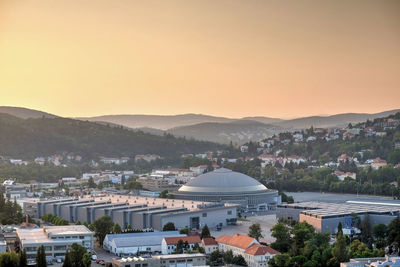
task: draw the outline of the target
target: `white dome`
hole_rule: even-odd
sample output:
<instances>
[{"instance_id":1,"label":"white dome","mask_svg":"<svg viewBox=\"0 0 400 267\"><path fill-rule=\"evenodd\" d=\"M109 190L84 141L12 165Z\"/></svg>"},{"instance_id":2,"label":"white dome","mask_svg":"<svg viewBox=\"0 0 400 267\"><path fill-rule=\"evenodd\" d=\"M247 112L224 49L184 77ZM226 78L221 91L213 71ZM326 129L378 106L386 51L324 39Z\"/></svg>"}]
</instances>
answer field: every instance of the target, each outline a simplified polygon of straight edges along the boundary
<instances>
[{"instance_id":1,"label":"white dome","mask_svg":"<svg viewBox=\"0 0 400 267\"><path fill-rule=\"evenodd\" d=\"M247 175L229 170L229 169L222 168L214 171L203 174L198 176L186 184L181 187L177 192L186 193L219 193L223 194L230 193L260 193L268 191L267 187L263 185L256 180Z\"/></svg>"}]
</instances>

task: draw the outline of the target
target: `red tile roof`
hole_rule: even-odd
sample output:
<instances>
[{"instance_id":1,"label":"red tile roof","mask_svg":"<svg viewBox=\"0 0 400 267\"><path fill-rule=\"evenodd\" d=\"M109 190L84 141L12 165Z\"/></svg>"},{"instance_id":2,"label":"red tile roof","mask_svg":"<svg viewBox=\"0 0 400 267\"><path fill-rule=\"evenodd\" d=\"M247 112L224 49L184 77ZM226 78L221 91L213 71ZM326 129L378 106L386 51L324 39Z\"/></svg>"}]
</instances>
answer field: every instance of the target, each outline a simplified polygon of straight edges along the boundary
<instances>
[{"instance_id":1,"label":"red tile roof","mask_svg":"<svg viewBox=\"0 0 400 267\"><path fill-rule=\"evenodd\" d=\"M279 252L271 248L271 247L258 244L253 244L253 245L246 249L245 252L246 254L253 255L264 255L268 253L271 254L279 254Z\"/></svg>"},{"instance_id":2,"label":"red tile roof","mask_svg":"<svg viewBox=\"0 0 400 267\"><path fill-rule=\"evenodd\" d=\"M220 237L216 239L217 242L236 247L243 249L247 249L255 239L254 238L238 234L234 234L233 236L229 236L225 235Z\"/></svg>"},{"instance_id":3,"label":"red tile roof","mask_svg":"<svg viewBox=\"0 0 400 267\"><path fill-rule=\"evenodd\" d=\"M167 244L170 245L176 245L180 239L181 240L184 242L188 241L187 242L190 244L197 243L201 243L200 237L196 235L196 236L177 237L166 237L164 238Z\"/></svg>"},{"instance_id":4,"label":"red tile roof","mask_svg":"<svg viewBox=\"0 0 400 267\"><path fill-rule=\"evenodd\" d=\"M207 238L203 238L202 242L203 240L204 245L216 245L218 244L214 238L208 237Z\"/></svg>"}]
</instances>

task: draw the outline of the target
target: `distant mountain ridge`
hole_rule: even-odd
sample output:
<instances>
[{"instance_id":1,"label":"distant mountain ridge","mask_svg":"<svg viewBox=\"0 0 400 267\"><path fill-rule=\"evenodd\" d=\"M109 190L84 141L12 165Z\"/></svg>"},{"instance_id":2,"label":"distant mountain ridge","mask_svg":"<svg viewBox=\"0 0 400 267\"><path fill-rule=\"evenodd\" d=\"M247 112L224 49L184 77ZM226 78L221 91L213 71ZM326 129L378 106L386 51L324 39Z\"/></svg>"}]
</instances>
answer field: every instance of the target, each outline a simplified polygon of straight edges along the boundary
<instances>
[{"instance_id":1,"label":"distant mountain ridge","mask_svg":"<svg viewBox=\"0 0 400 267\"><path fill-rule=\"evenodd\" d=\"M277 133L284 131L290 131L304 129L311 127L329 128L346 126L350 123L359 123L369 119L371 120L400 112L400 109L395 109L382 112L370 114L366 113L346 113L327 116L311 116L293 119L283 119L258 116L239 118L231 118L212 116L200 114L162 115L108 115L92 117L80 117L79 120L95 122L105 125L116 127L122 126L137 131L159 135L170 133L177 136L222 143L227 143L231 142L240 144L250 141L256 141ZM58 117L44 112L27 109L12 107L0 107L0 111L21 118Z\"/></svg>"},{"instance_id":2,"label":"distant mountain ridge","mask_svg":"<svg viewBox=\"0 0 400 267\"><path fill-rule=\"evenodd\" d=\"M382 117L386 117L395 113L400 112L400 109L391 110L377 113L370 114L366 113L346 113L327 116L312 116L281 121L275 124L284 128L303 129L308 128L312 126L314 127L327 128L347 126L349 122L350 123L358 123L363 122L367 120L371 120Z\"/></svg>"},{"instance_id":3,"label":"distant mountain ridge","mask_svg":"<svg viewBox=\"0 0 400 267\"><path fill-rule=\"evenodd\" d=\"M180 115L108 115L92 117L79 117L75 119L94 121L99 121L108 122L125 126L131 128L152 128L161 130L165 130L176 127L191 125L207 122L217 122L221 123L228 122L236 120L234 119L219 117L211 116L199 114L184 114Z\"/></svg>"},{"instance_id":4,"label":"distant mountain ridge","mask_svg":"<svg viewBox=\"0 0 400 267\"><path fill-rule=\"evenodd\" d=\"M48 113L45 112L32 109L24 108L20 107L4 106L0 106L0 113L3 113L11 115L20 118L24 119L33 118L43 118L41 117L50 118L54 118L58 117L58 116Z\"/></svg>"},{"instance_id":5,"label":"distant mountain ridge","mask_svg":"<svg viewBox=\"0 0 400 267\"><path fill-rule=\"evenodd\" d=\"M173 128L166 131L176 136L184 136L187 138L193 138L197 140L208 141L222 143L226 143L242 144L251 141L256 141L261 140L280 132L286 130L276 125L266 124L260 122L249 120L236 120L236 121L225 123L208 122L194 125L184 126Z\"/></svg>"},{"instance_id":6,"label":"distant mountain ridge","mask_svg":"<svg viewBox=\"0 0 400 267\"><path fill-rule=\"evenodd\" d=\"M170 135L159 136L141 132L137 132L120 127L114 127L107 125L65 118L36 118L24 119L18 118L9 114L0 113L0 156L15 157L25 159L31 159L41 156L48 156L65 152L83 156L87 160L102 156L117 157L125 156L132 157L138 154L156 154L169 159L178 159L182 154L193 153L199 153L210 150L213 151L224 148L221 144L176 138Z\"/></svg>"}]
</instances>

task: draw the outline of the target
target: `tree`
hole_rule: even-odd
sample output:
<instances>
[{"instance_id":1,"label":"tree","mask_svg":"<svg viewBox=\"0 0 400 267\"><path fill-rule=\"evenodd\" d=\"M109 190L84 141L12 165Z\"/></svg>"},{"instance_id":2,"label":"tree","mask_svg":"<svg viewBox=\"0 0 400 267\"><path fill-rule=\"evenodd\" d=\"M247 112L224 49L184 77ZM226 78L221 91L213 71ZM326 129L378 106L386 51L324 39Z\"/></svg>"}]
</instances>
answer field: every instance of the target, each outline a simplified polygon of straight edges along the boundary
<instances>
[{"instance_id":1,"label":"tree","mask_svg":"<svg viewBox=\"0 0 400 267\"><path fill-rule=\"evenodd\" d=\"M233 262L232 263L233 259L233 254L232 250L227 250L223 255L224 262L227 264L232 264Z\"/></svg>"},{"instance_id":2,"label":"tree","mask_svg":"<svg viewBox=\"0 0 400 267\"><path fill-rule=\"evenodd\" d=\"M36 265L42 267L47 267L47 263L46 258L44 246L43 245L39 247L37 251L36 260Z\"/></svg>"},{"instance_id":3,"label":"tree","mask_svg":"<svg viewBox=\"0 0 400 267\"><path fill-rule=\"evenodd\" d=\"M283 223L278 223L272 227L271 230L272 234L271 234L276 240L271 245L272 248L284 253L289 251L291 244L290 232L288 227Z\"/></svg>"},{"instance_id":4,"label":"tree","mask_svg":"<svg viewBox=\"0 0 400 267\"><path fill-rule=\"evenodd\" d=\"M25 250L21 250L19 254L19 263L18 267L26 267L27 265L27 259L26 250L24 249ZM2 265L0 264L0 266L4 266Z\"/></svg>"},{"instance_id":5,"label":"tree","mask_svg":"<svg viewBox=\"0 0 400 267\"><path fill-rule=\"evenodd\" d=\"M214 251L210 254L210 261L211 265L222 265L223 261L223 256L221 252L218 249Z\"/></svg>"},{"instance_id":6,"label":"tree","mask_svg":"<svg viewBox=\"0 0 400 267\"><path fill-rule=\"evenodd\" d=\"M116 234L118 234L122 233L122 230L119 224L117 223L115 224L114 224L112 232Z\"/></svg>"},{"instance_id":7,"label":"tree","mask_svg":"<svg viewBox=\"0 0 400 267\"><path fill-rule=\"evenodd\" d=\"M184 234L189 235L190 231L189 227L187 226L185 226L185 227L179 230L180 235L181 234Z\"/></svg>"},{"instance_id":8,"label":"tree","mask_svg":"<svg viewBox=\"0 0 400 267\"><path fill-rule=\"evenodd\" d=\"M182 239L179 239L176 246L174 253L177 254L182 254L184 250L184 243Z\"/></svg>"},{"instance_id":9,"label":"tree","mask_svg":"<svg viewBox=\"0 0 400 267\"><path fill-rule=\"evenodd\" d=\"M62 267L72 267L72 265L70 253L68 250L66 253Z\"/></svg>"},{"instance_id":10,"label":"tree","mask_svg":"<svg viewBox=\"0 0 400 267\"><path fill-rule=\"evenodd\" d=\"M5 253L1 253L0 256L0 266L3 267L13 267L18 266L19 262L19 255L15 252L7 252Z\"/></svg>"},{"instance_id":11,"label":"tree","mask_svg":"<svg viewBox=\"0 0 400 267\"><path fill-rule=\"evenodd\" d=\"M294 255L299 255L299 253L304 246L306 241L311 239L313 236L315 231L313 227L307 223L306 222L302 222L297 224L293 227L293 240L291 248L291 254Z\"/></svg>"},{"instance_id":12,"label":"tree","mask_svg":"<svg viewBox=\"0 0 400 267\"><path fill-rule=\"evenodd\" d=\"M263 237L262 232L260 225L261 224L252 224L249 228L249 232L248 236L255 238L258 242L259 240L259 239Z\"/></svg>"},{"instance_id":13,"label":"tree","mask_svg":"<svg viewBox=\"0 0 400 267\"><path fill-rule=\"evenodd\" d=\"M387 234L388 228L385 224L377 224L375 225L374 225L372 230L373 236L377 239L385 239Z\"/></svg>"},{"instance_id":14,"label":"tree","mask_svg":"<svg viewBox=\"0 0 400 267\"><path fill-rule=\"evenodd\" d=\"M76 243L74 243L73 245L72 243L71 249L69 252L69 256L71 263L73 267L86 267L84 264L84 256L86 253L86 249L80 245ZM89 255L89 259L90 261L90 257Z\"/></svg>"},{"instance_id":15,"label":"tree","mask_svg":"<svg viewBox=\"0 0 400 267\"><path fill-rule=\"evenodd\" d=\"M288 254L279 254L273 257L273 258L269 260L268 265L268 266L273 267L284 267L288 266L289 263L291 258Z\"/></svg>"},{"instance_id":16,"label":"tree","mask_svg":"<svg viewBox=\"0 0 400 267\"><path fill-rule=\"evenodd\" d=\"M170 222L166 223L163 227L163 231L175 231L176 229L174 223Z\"/></svg>"},{"instance_id":17,"label":"tree","mask_svg":"<svg viewBox=\"0 0 400 267\"><path fill-rule=\"evenodd\" d=\"M90 177L88 180L88 187L91 188L96 188L96 185L94 181L93 177Z\"/></svg>"},{"instance_id":18,"label":"tree","mask_svg":"<svg viewBox=\"0 0 400 267\"><path fill-rule=\"evenodd\" d=\"M83 264L84 267L90 267L91 265L91 254L87 253L86 252L83 256L82 260Z\"/></svg>"},{"instance_id":19,"label":"tree","mask_svg":"<svg viewBox=\"0 0 400 267\"><path fill-rule=\"evenodd\" d=\"M237 255L235 256L234 256L232 260L232 264L240 266L247 266L247 264L243 256L241 255Z\"/></svg>"},{"instance_id":20,"label":"tree","mask_svg":"<svg viewBox=\"0 0 400 267\"><path fill-rule=\"evenodd\" d=\"M340 235L338 234L343 234L343 229L341 221L340 223L339 221L337 229L337 233L336 236Z\"/></svg>"},{"instance_id":21,"label":"tree","mask_svg":"<svg viewBox=\"0 0 400 267\"><path fill-rule=\"evenodd\" d=\"M202 229L202 231L200 237L202 239L207 237L211 237L210 231L207 225L205 225Z\"/></svg>"},{"instance_id":22,"label":"tree","mask_svg":"<svg viewBox=\"0 0 400 267\"><path fill-rule=\"evenodd\" d=\"M366 214L360 224L361 236L361 241L368 244L369 247L372 248L372 235L370 219L368 214Z\"/></svg>"},{"instance_id":23,"label":"tree","mask_svg":"<svg viewBox=\"0 0 400 267\"><path fill-rule=\"evenodd\" d=\"M348 261L349 257L348 258L348 253L346 245L346 239L344 235L343 234L339 234L335 243L332 251L333 257L336 261L337 262L344 262Z\"/></svg>"},{"instance_id":24,"label":"tree","mask_svg":"<svg viewBox=\"0 0 400 267\"><path fill-rule=\"evenodd\" d=\"M160 193L159 197L162 198L167 198L168 196L168 190L164 190Z\"/></svg>"},{"instance_id":25,"label":"tree","mask_svg":"<svg viewBox=\"0 0 400 267\"><path fill-rule=\"evenodd\" d=\"M100 245L103 244L104 239L107 234L111 233L114 223L113 223L111 218L108 216L103 216L96 220L92 223L94 229L95 235L95 236Z\"/></svg>"},{"instance_id":26,"label":"tree","mask_svg":"<svg viewBox=\"0 0 400 267\"><path fill-rule=\"evenodd\" d=\"M82 224L79 220L77 221L76 221L75 225L82 225Z\"/></svg>"},{"instance_id":27,"label":"tree","mask_svg":"<svg viewBox=\"0 0 400 267\"><path fill-rule=\"evenodd\" d=\"M388 227L387 236L388 245L390 245L395 242L397 242L397 244L400 244L400 217L397 217L391 221Z\"/></svg>"}]
</instances>

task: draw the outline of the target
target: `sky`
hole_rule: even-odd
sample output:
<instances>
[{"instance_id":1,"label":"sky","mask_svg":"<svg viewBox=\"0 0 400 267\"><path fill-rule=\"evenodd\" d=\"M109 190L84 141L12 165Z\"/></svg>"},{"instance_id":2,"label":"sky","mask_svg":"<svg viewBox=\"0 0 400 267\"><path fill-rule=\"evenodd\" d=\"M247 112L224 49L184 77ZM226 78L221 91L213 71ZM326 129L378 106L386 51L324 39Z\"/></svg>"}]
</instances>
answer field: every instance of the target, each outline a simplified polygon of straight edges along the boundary
<instances>
[{"instance_id":1,"label":"sky","mask_svg":"<svg viewBox=\"0 0 400 267\"><path fill-rule=\"evenodd\" d=\"M263 116L287 118L321 114L332 114L350 112L378 112L400 107L400 1L394 0L310 1L262 0L167 0L154 1L116 0L0 0L0 105L28 107L64 116L91 116L109 114L168 114L198 113L230 117Z\"/></svg>"}]
</instances>

